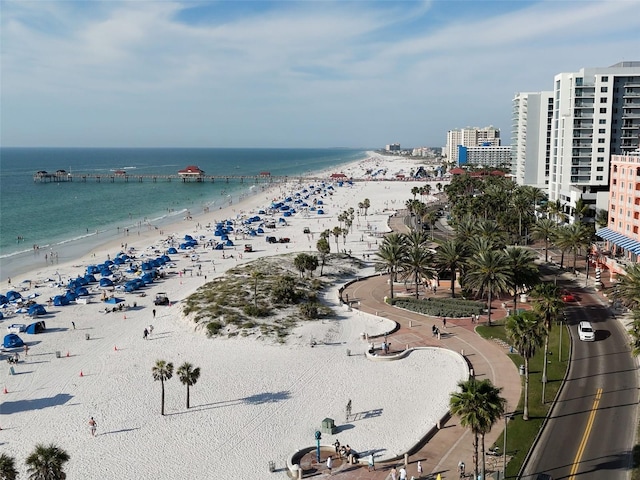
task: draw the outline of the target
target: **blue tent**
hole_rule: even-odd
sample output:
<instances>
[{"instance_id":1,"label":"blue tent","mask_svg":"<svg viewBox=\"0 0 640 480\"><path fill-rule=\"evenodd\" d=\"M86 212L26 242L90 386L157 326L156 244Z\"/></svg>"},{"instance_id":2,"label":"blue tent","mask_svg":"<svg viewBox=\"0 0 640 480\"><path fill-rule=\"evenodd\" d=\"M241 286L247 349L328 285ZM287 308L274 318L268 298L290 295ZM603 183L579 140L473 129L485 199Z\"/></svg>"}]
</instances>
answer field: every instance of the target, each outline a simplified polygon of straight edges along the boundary
<instances>
[{"instance_id":1,"label":"blue tent","mask_svg":"<svg viewBox=\"0 0 640 480\"><path fill-rule=\"evenodd\" d=\"M65 306L69 304L69 300L66 296L62 295L58 295L54 297L53 302L55 306Z\"/></svg>"},{"instance_id":2,"label":"blue tent","mask_svg":"<svg viewBox=\"0 0 640 480\"><path fill-rule=\"evenodd\" d=\"M22 296L19 292L15 291L8 291L6 294L7 299L10 301L18 300L22 298Z\"/></svg>"},{"instance_id":3,"label":"blue tent","mask_svg":"<svg viewBox=\"0 0 640 480\"><path fill-rule=\"evenodd\" d=\"M141 276L140 280L146 285L154 282L153 274L152 273L147 273Z\"/></svg>"},{"instance_id":4,"label":"blue tent","mask_svg":"<svg viewBox=\"0 0 640 480\"><path fill-rule=\"evenodd\" d=\"M169 256L167 255L163 255L161 258L163 259L165 263L171 262L171 260Z\"/></svg>"},{"instance_id":5,"label":"blue tent","mask_svg":"<svg viewBox=\"0 0 640 480\"><path fill-rule=\"evenodd\" d=\"M4 316L2 312L0 312L0 319L1 321L4 317Z\"/></svg>"},{"instance_id":6,"label":"blue tent","mask_svg":"<svg viewBox=\"0 0 640 480\"><path fill-rule=\"evenodd\" d=\"M223 250L224 246L223 243L218 243L217 245L216 243L215 250Z\"/></svg>"},{"instance_id":7,"label":"blue tent","mask_svg":"<svg viewBox=\"0 0 640 480\"><path fill-rule=\"evenodd\" d=\"M100 270L97 265L89 265L86 270L87 272L87 274L94 274L99 273L99 269Z\"/></svg>"},{"instance_id":8,"label":"blue tent","mask_svg":"<svg viewBox=\"0 0 640 480\"><path fill-rule=\"evenodd\" d=\"M111 304L115 304L123 302L125 300L117 297L112 297L108 299L104 302Z\"/></svg>"},{"instance_id":9,"label":"blue tent","mask_svg":"<svg viewBox=\"0 0 640 480\"><path fill-rule=\"evenodd\" d=\"M9 299L4 295L0 294L0 305L3 305L8 303L9 301Z\"/></svg>"},{"instance_id":10,"label":"blue tent","mask_svg":"<svg viewBox=\"0 0 640 480\"><path fill-rule=\"evenodd\" d=\"M88 283L93 283L98 282L93 274L86 274L84 277L84 278L87 282Z\"/></svg>"},{"instance_id":11,"label":"blue tent","mask_svg":"<svg viewBox=\"0 0 640 480\"><path fill-rule=\"evenodd\" d=\"M29 308L27 313L31 316L35 316L44 315L47 313L45 308L43 305L39 304L32 304Z\"/></svg>"},{"instance_id":12,"label":"blue tent","mask_svg":"<svg viewBox=\"0 0 640 480\"><path fill-rule=\"evenodd\" d=\"M78 298L78 294L72 291L67 291L65 295L69 302L74 301Z\"/></svg>"},{"instance_id":13,"label":"blue tent","mask_svg":"<svg viewBox=\"0 0 640 480\"><path fill-rule=\"evenodd\" d=\"M171 247L167 250L168 255L169 254L176 254L178 253L176 249L177 248Z\"/></svg>"},{"instance_id":14,"label":"blue tent","mask_svg":"<svg viewBox=\"0 0 640 480\"><path fill-rule=\"evenodd\" d=\"M8 348L13 348L20 347L24 346L24 342L22 340L18 335L14 334L9 334L4 337L3 347Z\"/></svg>"},{"instance_id":15,"label":"blue tent","mask_svg":"<svg viewBox=\"0 0 640 480\"><path fill-rule=\"evenodd\" d=\"M99 286L102 287L111 287L114 285L113 281L107 278L102 278L99 283Z\"/></svg>"},{"instance_id":16,"label":"blue tent","mask_svg":"<svg viewBox=\"0 0 640 480\"><path fill-rule=\"evenodd\" d=\"M76 292L77 296L88 296L89 294L89 293L86 287L81 287L77 289L76 288L75 294Z\"/></svg>"},{"instance_id":17,"label":"blue tent","mask_svg":"<svg viewBox=\"0 0 640 480\"><path fill-rule=\"evenodd\" d=\"M44 321L39 321L31 324L27 327L26 332L28 334L36 334L44 332L46 328L45 323Z\"/></svg>"}]
</instances>

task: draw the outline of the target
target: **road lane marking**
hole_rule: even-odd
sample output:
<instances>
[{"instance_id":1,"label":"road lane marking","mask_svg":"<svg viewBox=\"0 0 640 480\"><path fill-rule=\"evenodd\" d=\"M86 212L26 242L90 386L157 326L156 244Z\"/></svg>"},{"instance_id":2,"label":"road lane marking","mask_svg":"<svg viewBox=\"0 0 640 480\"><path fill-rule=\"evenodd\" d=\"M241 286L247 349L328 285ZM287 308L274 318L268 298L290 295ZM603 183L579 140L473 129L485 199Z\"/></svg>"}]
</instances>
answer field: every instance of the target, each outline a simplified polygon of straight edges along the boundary
<instances>
[{"instance_id":1,"label":"road lane marking","mask_svg":"<svg viewBox=\"0 0 640 480\"><path fill-rule=\"evenodd\" d=\"M569 478L569 480L574 480L582 458L589 437L594 423L595 418L602 394L602 388L599 388L596 393L591 411L585 429L582 439L575 457L573 463Z\"/></svg>"}]
</instances>

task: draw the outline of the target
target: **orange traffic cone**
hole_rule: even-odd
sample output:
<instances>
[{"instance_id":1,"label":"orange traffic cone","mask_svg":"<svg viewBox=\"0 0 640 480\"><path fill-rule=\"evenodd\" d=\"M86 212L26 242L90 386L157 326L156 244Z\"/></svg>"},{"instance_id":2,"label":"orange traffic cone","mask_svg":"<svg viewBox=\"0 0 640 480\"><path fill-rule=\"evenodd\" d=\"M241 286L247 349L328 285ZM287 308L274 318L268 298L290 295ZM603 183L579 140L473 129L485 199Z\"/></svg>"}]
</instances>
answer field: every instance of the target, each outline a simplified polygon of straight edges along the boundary
<instances>
[{"instance_id":1,"label":"orange traffic cone","mask_svg":"<svg viewBox=\"0 0 640 480\"><path fill-rule=\"evenodd\" d=\"M6 385L3 390L4 395L5 394L8 394L8 389L7 391Z\"/></svg>"},{"instance_id":2,"label":"orange traffic cone","mask_svg":"<svg viewBox=\"0 0 640 480\"><path fill-rule=\"evenodd\" d=\"M79 376L82 377L84 376L82 371L81 369L80 374Z\"/></svg>"}]
</instances>

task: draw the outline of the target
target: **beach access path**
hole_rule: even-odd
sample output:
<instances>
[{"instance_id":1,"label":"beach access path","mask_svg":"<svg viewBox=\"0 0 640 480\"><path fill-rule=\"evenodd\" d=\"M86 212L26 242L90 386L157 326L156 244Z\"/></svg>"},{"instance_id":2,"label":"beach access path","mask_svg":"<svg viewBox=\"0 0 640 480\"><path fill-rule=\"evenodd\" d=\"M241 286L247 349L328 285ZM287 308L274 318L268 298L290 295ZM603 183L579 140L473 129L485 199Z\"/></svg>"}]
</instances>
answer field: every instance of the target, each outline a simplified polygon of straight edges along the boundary
<instances>
[{"instance_id":1,"label":"beach access path","mask_svg":"<svg viewBox=\"0 0 640 480\"><path fill-rule=\"evenodd\" d=\"M383 299L389 295L388 274L367 278L349 285L343 292L343 299L348 298L350 303L364 312L393 320L399 324L399 330L387 337L392 353L408 348L431 346L446 348L463 354L478 380L489 379L502 390L501 394L507 401L507 412L515 410L521 397L522 381L517 368L507 354L508 348L495 342L483 338L475 332L475 327L470 318L448 319L444 329L441 319L423 315L389 306ZM439 473L443 479L458 478L458 462L464 461L467 473L473 471L473 435L469 429L461 426L458 417L450 417L441 427L418 451L409 456L407 468L408 478L428 478ZM345 480L387 480L394 465L399 468L403 461L378 464L375 471L370 472L366 465L342 465L334 470L333 477ZM502 433L504 422L500 420L485 437L485 444L488 449ZM501 299L492 303L492 319L497 320L508 316ZM393 231L405 232L404 215L398 214L391 217L389 225ZM432 296L447 298L450 294L450 285L442 281L440 286ZM432 325L437 326L442 332L439 339L432 334ZM415 382L430 385L430 378L416 378ZM502 456L496 464L491 465L496 469L502 469ZM423 472L422 477L417 470L417 461L422 463ZM396 287L396 293L403 294L403 287ZM425 424L425 435L431 427Z\"/></svg>"}]
</instances>

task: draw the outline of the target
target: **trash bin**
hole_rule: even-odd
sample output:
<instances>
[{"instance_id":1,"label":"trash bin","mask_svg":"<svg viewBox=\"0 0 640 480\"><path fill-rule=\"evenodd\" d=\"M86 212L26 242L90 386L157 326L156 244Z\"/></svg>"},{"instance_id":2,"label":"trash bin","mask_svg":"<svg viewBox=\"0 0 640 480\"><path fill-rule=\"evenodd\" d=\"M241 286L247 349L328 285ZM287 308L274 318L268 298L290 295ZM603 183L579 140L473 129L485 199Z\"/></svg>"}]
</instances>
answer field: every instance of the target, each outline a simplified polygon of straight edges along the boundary
<instances>
[{"instance_id":1,"label":"trash bin","mask_svg":"<svg viewBox=\"0 0 640 480\"><path fill-rule=\"evenodd\" d=\"M55 354L56 358L61 358L61 353L60 351L56 351Z\"/></svg>"},{"instance_id":2,"label":"trash bin","mask_svg":"<svg viewBox=\"0 0 640 480\"><path fill-rule=\"evenodd\" d=\"M12 365L9 369L10 376L11 375L15 375L15 371L13 366Z\"/></svg>"},{"instance_id":3,"label":"trash bin","mask_svg":"<svg viewBox=\"0 0 640 480\"><path fill-rule=\"evenodd\" d=\"M524 365L520 365L519 368L519 373L521 376L525 375L525 367Z\"/></svg>"}]
</instances>

